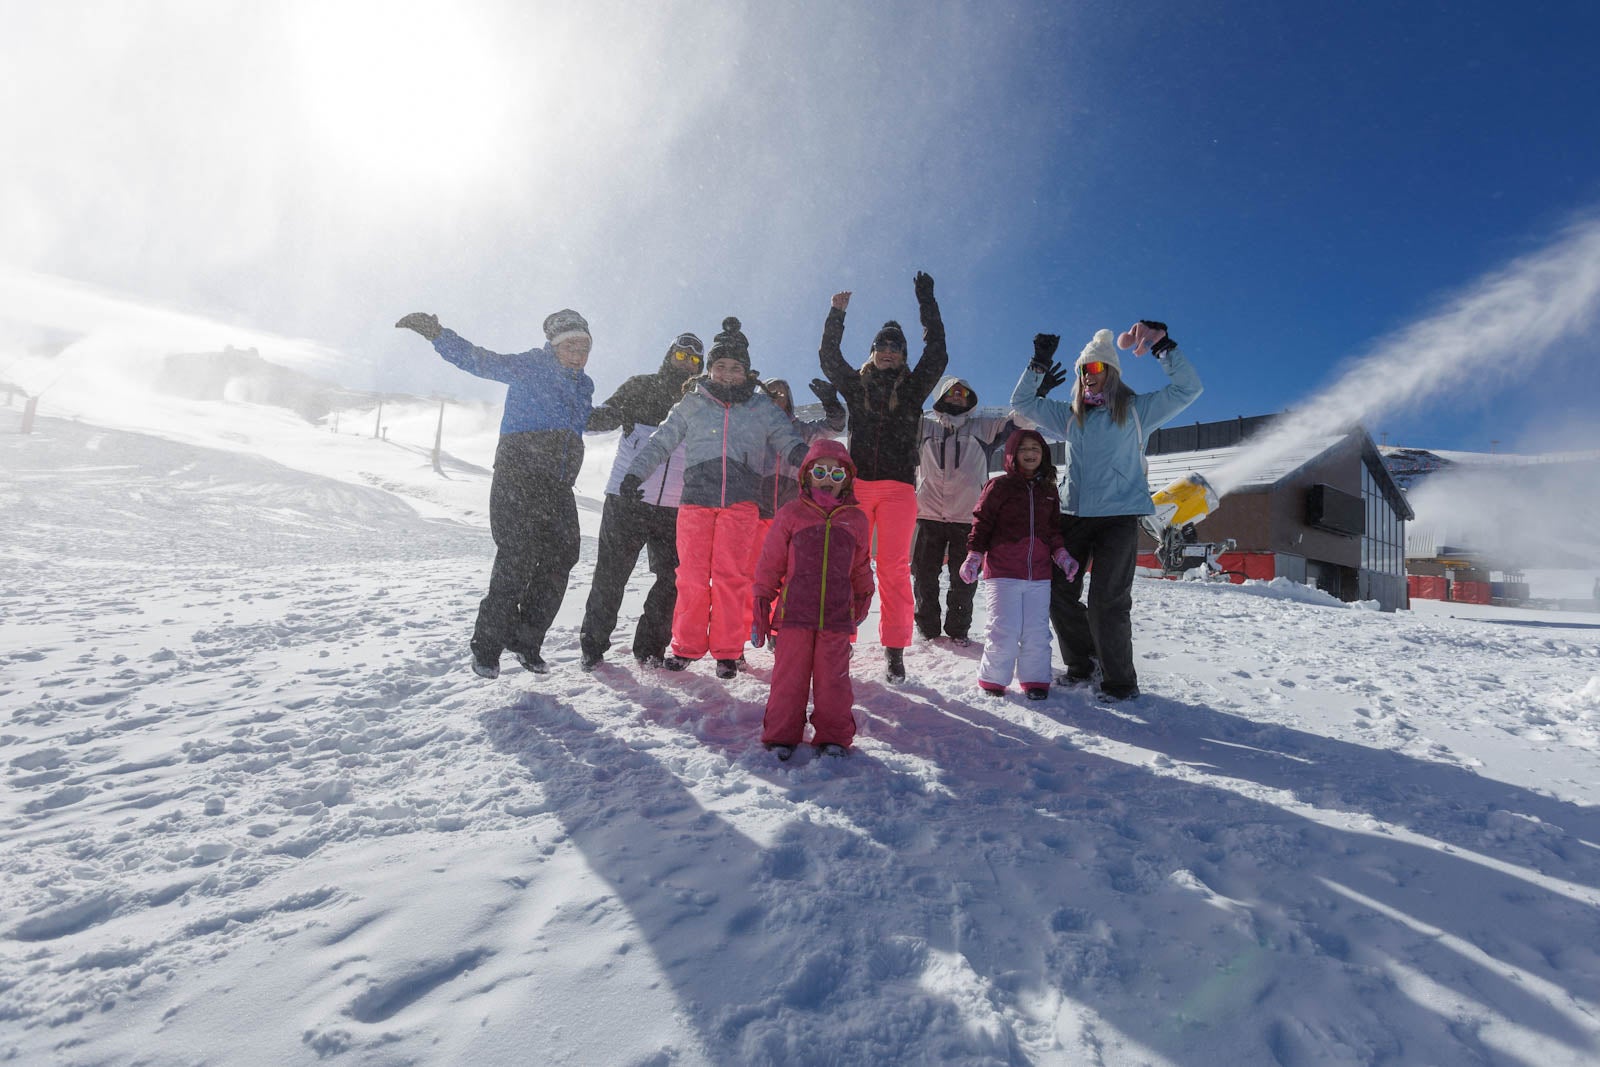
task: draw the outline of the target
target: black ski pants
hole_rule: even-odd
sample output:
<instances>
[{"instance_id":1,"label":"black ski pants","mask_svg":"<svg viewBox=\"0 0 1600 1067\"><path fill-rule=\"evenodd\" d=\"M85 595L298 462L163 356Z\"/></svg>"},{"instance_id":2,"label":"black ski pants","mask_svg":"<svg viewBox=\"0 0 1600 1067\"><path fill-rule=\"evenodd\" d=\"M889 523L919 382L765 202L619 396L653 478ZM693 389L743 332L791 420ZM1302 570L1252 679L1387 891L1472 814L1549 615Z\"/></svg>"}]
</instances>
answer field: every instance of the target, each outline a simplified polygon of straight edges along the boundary
<instances>
[{"instance_id":1,"label":"black ski pants","mask_svg":"<svg viewBox=\"0 0 1600 1067\"><path fill-rule=\"evenodd\" d=\"M959 578L959 569L967 554L971 523L917 519L911 551L915 623L919 632L930 639L941 633L940 570L947 571L948 585L942 629L948 636L964 638L969 634L976 583L968 584Z\"/></svg>"},{"instance_id":2,"label":"black ski pants","mask_svg":"<svg viewBox=\"0 0 1600 1067\"><path fill-rule=\"evenodd\" d=\"M1137 516L1082 517L1062 514L1059 519L1066 550L1080 563L1080 573L1070 582L1059 568L1052 568L1050 617L1069 671L1087 677L1098 660L1104 685L1116 687L1137 685L1131 642L1132 584L1137 561L1139 527ZM1086 609L1082 597L1084 578L1093 566Z\"/></svg>"},{"instance_id":3,"label":"black ski pants","mask_svg":"<svg viewBox=\"0 0 1600 1067\"><path fill-rule=\"evenodd\" d=\"M545 635L561 604L571 570L579 558L581 537L573 485L560 475L563 468L574 469L576 465L555 462L536 434L507 434L499 440L490 492L490 528L497 548L487 593L480 603L471 649L479 660L495 662L503 650L540 654Z\"/></svg>"},{"instance_id":4,"label":"black ski pants","mask_svg":"<svg viewBox=\"0 0 1600 1067\"><path fill-rule=\"evenodd\" d=\"M671 626L676 597L676 571L678 564L676 540L677 510L607 494L603 506L595 571L580 631L580 642L585 654L603 655L610 647L624 593L642 549L647 549L648 567L656 578L648 593L634 634L633 653L637 658L664 657L671 639Z\"/></svg>"}]
</instances>

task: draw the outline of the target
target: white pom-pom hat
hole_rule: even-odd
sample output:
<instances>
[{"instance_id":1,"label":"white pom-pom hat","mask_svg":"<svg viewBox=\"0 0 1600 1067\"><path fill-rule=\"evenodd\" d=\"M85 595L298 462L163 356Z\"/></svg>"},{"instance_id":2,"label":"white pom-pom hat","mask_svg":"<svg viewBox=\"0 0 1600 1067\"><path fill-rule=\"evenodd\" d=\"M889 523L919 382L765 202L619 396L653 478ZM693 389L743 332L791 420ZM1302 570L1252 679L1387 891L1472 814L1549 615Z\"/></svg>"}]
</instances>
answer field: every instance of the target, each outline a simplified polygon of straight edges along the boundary
<instances>
[{"instance_id":1,"label":"white pom-pom hat","mask_svg":"<svg viewBox=\"0 0 1600 1067\"><path fill-rule=\"evenodd\" d=\"M1108 329L1100 329L1094 334L1093 338L1082 350L1074 365L1075 373L1081 375L1081 368L1085 363L1099 361L1120 372L1120 361L1113 340L1113 332Z\"/></svg>"}]
</instances>

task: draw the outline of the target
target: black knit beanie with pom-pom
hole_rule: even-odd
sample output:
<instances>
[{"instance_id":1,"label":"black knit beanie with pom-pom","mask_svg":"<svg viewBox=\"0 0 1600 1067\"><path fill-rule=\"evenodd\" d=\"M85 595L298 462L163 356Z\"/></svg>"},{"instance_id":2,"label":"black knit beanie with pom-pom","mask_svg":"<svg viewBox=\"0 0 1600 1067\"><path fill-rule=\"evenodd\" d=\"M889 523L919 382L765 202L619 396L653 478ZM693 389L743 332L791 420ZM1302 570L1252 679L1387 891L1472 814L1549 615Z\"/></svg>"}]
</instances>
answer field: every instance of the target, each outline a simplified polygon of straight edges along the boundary
<instances>
[{"instance_id":1,"label":"black knit beanie with pom-pom","mask_svg":"<svg viewBox=\"0 0 1600 1067\"><path fill-rule=\"evenodd\" d=\"M716 335L713 345L707 356L706 365L708 369L720 359L733 359L741 363L747 371L751 368L751 363L748 340L741 330L740 320L730 315L722 321L722 332Z\"/></svg>"}]
</instances>

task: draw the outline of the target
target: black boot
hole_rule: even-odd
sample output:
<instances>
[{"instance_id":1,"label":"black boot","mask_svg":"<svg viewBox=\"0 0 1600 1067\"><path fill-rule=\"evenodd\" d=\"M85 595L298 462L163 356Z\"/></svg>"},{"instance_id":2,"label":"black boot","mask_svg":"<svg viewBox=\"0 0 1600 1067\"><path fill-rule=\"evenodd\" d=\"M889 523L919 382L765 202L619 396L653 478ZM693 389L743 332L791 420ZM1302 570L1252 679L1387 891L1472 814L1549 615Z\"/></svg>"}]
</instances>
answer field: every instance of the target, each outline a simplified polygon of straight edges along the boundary
<instances>
[{"instance_id":1,"label":"black boot","mask_svg":"<svg viewBox=\"0 0 1600 1067\"><path fill-rule=\"evenodd\" d=\"M738 668L738 661L731 659L718 659L716 662L716 674L718 678L725 679L730 679L736 676Z\"/></svg>"},{"instance_id":2,"label":"black boot","mask_svg":"<svg viewBox=\"0 0 1600 1067\"><path fill-rule=\"evenodd\" d=\"M900 683L906 681L906 676L902 648L885 647L886 670L885 675L886 680L892 683Z\"/></svg>"}]
</instances>

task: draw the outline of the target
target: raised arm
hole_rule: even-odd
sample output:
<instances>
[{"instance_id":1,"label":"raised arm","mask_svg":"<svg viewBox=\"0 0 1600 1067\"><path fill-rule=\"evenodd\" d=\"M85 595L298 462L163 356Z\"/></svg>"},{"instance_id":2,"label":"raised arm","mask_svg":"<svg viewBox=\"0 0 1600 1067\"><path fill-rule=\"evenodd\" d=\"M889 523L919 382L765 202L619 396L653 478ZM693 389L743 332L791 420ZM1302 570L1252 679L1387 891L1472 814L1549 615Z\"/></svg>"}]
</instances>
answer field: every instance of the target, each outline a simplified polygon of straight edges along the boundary
<instances>
[{"instance_id":1,"label":"raised arm","mask_svg":"<svg viewBox=\"0 0 1600 1067\"><path fill-rule=\"evenodd\" d=\"M819 362L824 375L847 400L859 397L863 390L858 371L849 365L843 356L841 347L847 309L851 295L851 291L842 291L834 294L824 327L819 353Z\"/></svg>"},{"instance_id":2,"label":"raised arm","mask_svg":"<svg viewBox=\"0 0 1600 1067\"><path fill-rule=\"evenodd\" d=\"M1011 407L1016 416L1038 428L1042 432L1063 439L1071 414L1071 404L1040 395L1040 388L1051 368L1054 354L1060 340L1059 335L1037 334L1034 340L1034 354L1029 364L1024 370L1010 398Z\"/></svg>"},{"instance_id":3,"label":"raised arm","mask_svg":"<svg viewBox=\"0 0 1600 1067\"><path fill-rule=\"evenodd\" d=\"M944 375L948 362L948 355L945 332L939 307L934 294L934 279L920 270L915 276L914 285L919 307L919 314L923 330L924 347L922 355L911 372L910 389L919 404L926 399Z\"/></svg>"}]
</instances>

